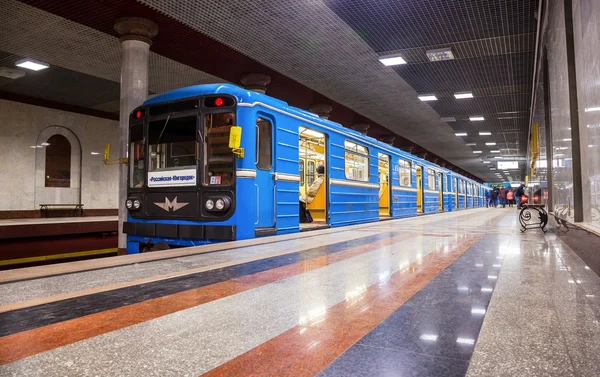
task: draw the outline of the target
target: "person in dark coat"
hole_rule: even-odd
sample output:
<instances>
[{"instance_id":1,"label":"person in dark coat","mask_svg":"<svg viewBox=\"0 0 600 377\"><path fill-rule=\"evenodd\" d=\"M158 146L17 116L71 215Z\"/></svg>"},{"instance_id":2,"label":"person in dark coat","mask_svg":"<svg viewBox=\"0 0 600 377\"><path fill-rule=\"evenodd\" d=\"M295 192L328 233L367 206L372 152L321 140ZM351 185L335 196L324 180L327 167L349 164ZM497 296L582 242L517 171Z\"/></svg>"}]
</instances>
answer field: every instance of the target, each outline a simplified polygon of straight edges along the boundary
<instances>
[{"instance_id":1,"label":"person in dark coat","mask_svg":"<svg viewBox=\"0 0 600 377\"><path fill-rule=\"evenodd\" d=\"M502 186L499 190L499 192L500 204L501 204L504 209L506 205L506 193L507 193L505 188L503 187Z\"/></svg>"}]
</instances>

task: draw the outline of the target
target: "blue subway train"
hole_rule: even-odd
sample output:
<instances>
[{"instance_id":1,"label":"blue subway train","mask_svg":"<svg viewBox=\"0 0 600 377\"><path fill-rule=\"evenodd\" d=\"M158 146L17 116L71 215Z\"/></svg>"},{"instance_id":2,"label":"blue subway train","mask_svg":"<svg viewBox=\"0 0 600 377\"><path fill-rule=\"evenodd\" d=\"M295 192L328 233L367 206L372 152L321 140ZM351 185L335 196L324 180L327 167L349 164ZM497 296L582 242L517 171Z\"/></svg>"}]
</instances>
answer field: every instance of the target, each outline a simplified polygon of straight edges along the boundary
<instances>
[{"instance_id":1,"label":"blue subway train","mask_svg":"<svg viewBox=\"0 0 600 377\"><path fill-rule=\"evenodd\" d=\"M483 206L485 187L477 182L360 133L264 94L251 91L229 84L215 84L182 88L153 97L130 113L128 195L126 203L128 218L122 229L127 235L127 253L137 253L156 244L180 247L298 232L306 230L333 227L444 212ZM319 177L319 165L325 166L324 182L306 206L314 221L301 224L299 201Z\"/></svg>"}]
</instances>

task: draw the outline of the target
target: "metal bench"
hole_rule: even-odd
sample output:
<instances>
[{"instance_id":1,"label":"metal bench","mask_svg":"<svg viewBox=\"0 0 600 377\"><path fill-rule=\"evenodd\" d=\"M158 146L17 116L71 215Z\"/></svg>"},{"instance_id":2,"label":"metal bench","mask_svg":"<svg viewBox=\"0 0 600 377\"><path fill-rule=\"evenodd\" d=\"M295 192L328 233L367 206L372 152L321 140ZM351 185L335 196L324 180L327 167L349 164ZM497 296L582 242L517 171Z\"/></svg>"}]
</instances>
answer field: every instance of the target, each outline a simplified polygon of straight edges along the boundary
<instances>
[{"instance_id":1,"label":"metal bench","mask_svg":"<svg viewBox=\"0 0 600 377\"><path fill-rule=\"evenodd\" d=\"M73 211L73 215L76 216L83 216L83 204L40 204L40 211L41 217L48 217L48 209L51 208L61 208L72 209Z\"/></svg>"},{"instance_id":2,"label":"metal bench","mask_svg":"<svg viewBox=\"0 0 600 377\"><path fill-rule=\"evenodd\" d=\"M536 228L540 228L544 232L548 231L545 228L548 222L548 214L545 209L545 204L523 204L519 215L519 219L521 226L521 232L525 232L527 229ZM536 211L538 215L538 220L533 219L532 211Z\"/></svg>"}]
</instances>

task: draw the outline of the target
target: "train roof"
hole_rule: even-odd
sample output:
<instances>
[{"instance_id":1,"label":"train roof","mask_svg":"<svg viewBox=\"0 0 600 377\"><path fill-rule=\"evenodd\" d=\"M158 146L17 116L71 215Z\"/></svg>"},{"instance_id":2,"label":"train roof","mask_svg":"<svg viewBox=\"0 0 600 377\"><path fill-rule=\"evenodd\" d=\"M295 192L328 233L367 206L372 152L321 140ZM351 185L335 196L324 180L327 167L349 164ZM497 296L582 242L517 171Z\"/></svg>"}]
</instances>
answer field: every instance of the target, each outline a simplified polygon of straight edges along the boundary
<instances>
[{"instance_id":1,"label":"train roof","mask_svg":"<svg viewBox=\"0 0 600 377\"><path fill-rule=\"evenodd\" d=\"M343 134L348 134L357 139L363 139L376 146L377 148L403 156L408 157L426 166L434 166L453 175L457 175L471 182L477 182L431 162L420 158L409 153L348 128L338 123L318 117L318 115L302 109L291 106L284 101L275 98L268 95L243 88L233 84L225 83L219 84L205 84L176 89L154 96L143 103L144 106L173 101L205 95L224 94L235 96L238 104L253 104L258 102L268 106L274 107L293 115L301 117L321 125Z\"/></svg>"}]
</instances>

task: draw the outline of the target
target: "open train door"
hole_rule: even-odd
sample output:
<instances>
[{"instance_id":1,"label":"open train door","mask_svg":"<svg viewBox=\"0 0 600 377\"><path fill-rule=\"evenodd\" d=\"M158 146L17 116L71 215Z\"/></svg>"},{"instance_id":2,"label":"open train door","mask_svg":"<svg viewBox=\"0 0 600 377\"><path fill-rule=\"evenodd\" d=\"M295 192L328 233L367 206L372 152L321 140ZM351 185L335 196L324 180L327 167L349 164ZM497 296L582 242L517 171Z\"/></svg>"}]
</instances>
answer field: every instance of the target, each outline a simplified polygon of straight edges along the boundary
<instances>
[{"instance_id":1,"label":"open train door","mask_svg":"<svg viewBox=\"0 0 600 377\"><path fill-rule=\"evenodd\" d=\"M379 219L386 219L391 217L391 191L390 178L391 174L390 167L390 156L380 153L378 155L378 165L379 187Z\"/></svg>"},{"instance_id":2,"label":"open train door","mask_svg":"<svg viewBox=\"0 0 600 377\"><path fill-rule=\"evenodd\" d=\"M440 172L438 172L438 191L439 193L438 198L439 202L439 206L438 208L439 212L443 212L444 208L443 191L443 174Z\"/></svg>"},{"instance_id":3,"label":"open train door","mask_svg":"<svg viewBox=\"0 0 600 377\"><path fill-rule=\"evenodd\" d=\"M308 230L324 228L328 227L328 174L327 176L328 168L325 163L327 160L327 142L325 134L318 131L301 126L299 129L299 171L300 178L299 193L300 198L305 198L311 202L306 204L306 208L313 220L311 223L301 222L300 225L301 230ZM322 177L323 181L318 190L313 198L308 199L310 191L314 190L313 184ZM319 166L323 166L325 174L321 176L318 172Z\"/></svg>"},{"instance_id":4,"label":"open train door","mask_svg":"<svg viewBox=\"0 0 600 377\"><path fill-rule=\"evenodd\" d=\"M422 167L417 165L416 170L416 177L417 199L417 213L423 213L423 175Z\"/></svg>"}]
</instances>

